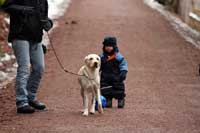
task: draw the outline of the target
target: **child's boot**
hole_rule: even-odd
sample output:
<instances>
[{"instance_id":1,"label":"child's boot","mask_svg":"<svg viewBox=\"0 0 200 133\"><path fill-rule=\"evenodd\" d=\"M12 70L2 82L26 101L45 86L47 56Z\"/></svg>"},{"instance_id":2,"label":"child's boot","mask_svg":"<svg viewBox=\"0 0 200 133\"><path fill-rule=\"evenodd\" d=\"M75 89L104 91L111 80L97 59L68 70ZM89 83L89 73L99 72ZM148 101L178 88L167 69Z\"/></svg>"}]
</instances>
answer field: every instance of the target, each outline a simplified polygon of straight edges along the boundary
<instances>
[{"instance_id":1,"label":"child's boot","mask_svg":"<svg viewBox=\"0 0 200 133\"><path fill-rule=\"evenodd\" d=\"M112 98L108 98L106 101L106 108L112 108Z\"/></svg>"},{"instance_id":2,"label":"child's boot","mask_svg":"<svg viewBox=\"0 0 200 133\"><path fill-rule=\"evenodd\" d=\"M124 98L122 99L118 99L118 108L124 108L125 104L125 99Z\"/></svg>"}]
</instances>

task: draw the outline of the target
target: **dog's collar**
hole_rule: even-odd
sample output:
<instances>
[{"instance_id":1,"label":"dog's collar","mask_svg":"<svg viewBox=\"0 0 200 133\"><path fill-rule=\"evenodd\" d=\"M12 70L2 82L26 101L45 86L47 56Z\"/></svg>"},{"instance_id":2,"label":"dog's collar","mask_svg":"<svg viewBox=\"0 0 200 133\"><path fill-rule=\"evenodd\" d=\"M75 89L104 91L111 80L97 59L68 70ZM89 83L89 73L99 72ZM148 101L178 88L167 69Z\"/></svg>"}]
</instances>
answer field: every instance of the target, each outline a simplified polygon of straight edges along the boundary
<instances>
[{"instance_id":1,"label":"dog's collar","mask_svg":"<svg viewBox=\"0 0 200 133\"><path fill-rule=\"evenodd\" d=\"M89 72L87 69L87 67L86 67L84 68L86 72L83 73L83 76L87 78L89 80L93 81L98 85L99 85L101 84L97 82L94 77L92 78L89 77L89 74L88 76ZM88 73L88 74L87 74L87 73Z\"/></svg>"},{"instance_id":2,"label":"dog's collar","mask_svg":"<svg viewBox=\"0 0 200 133\"><path fill-rule=\"evenodd\" d=\"M91 80L95 80L95 78L90 78L89 75L89 70L88 72L87 67L85 67L85 71L87 71L82 74L88 79Z\"/></svg>"}]
</instances>

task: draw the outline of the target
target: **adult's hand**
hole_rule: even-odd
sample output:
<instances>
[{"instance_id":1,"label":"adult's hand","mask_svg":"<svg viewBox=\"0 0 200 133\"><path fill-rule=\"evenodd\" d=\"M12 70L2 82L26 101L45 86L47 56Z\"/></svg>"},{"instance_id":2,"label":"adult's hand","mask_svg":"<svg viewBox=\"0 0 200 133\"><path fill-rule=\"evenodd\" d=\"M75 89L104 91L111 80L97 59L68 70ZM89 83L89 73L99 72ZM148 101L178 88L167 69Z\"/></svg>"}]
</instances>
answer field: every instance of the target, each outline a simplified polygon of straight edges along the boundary
<instances>
[{"instance_id":1,"label":"adult's hand","mask_svg":"<svg viewBox=\"0 0 200 133\"><path fill-rule=\"evenodd\" d=\"M44 20L41 20L43 27L44 30L48 32L53 26L53 21L52 20L48 18L49 19Z\"/></svg>"}]
</instances>

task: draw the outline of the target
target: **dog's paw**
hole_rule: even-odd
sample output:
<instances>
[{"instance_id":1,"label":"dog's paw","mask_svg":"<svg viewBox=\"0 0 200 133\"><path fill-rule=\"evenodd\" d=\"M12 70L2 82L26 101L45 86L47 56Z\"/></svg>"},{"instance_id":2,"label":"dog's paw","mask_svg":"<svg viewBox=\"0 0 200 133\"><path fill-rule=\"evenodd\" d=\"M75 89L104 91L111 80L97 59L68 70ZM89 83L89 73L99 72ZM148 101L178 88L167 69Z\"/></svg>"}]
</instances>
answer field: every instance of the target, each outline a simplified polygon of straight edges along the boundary
<instances>
[{"instance_id":1,"label":"dog's paw","mask_svg":"<svg viewBox=\"0 0 200 133\"><path fill-rule=\"evenodd\" d=\"M102 114L103 114L103 108L102 110L98 110L99 113Z\"/></svg>"},{"instance_id":2,"label":"dog's paw","mask_svg":"<svg viewBox=\"0 0 200 133\"><path fill-rule=\"evenodd\" d=\"M95 114L95 109L96 108L92 107L90 109L90 114Z\"/></svg>"},{"instance_id":3,"label":"dog's paw","mask_svg":"<svg viewBox=\"0 0 200 133\"><path fill-rule=\"evenodd\" d=\"M82 115L84 116L88 116L89 115L88 112L83 112Z\"/></svg>"},{"instance_id":4,"label":"dog's paw","mask_svg":"<svg viewBox=\"0 0 200 133\"><path fill-rule=\"evenodd\" d=\"M94 115L96 113L94 112L90 112L91 115Z\"/></svg>"},{"instance_id":5,"label":"dog's paw","mask_svg":"<svg viewBox=\"0 0 200 133\"><path fill-rule=\"evenodd\" d=\"M101 114L103 114L103 109L101 105L99 105L98 108L98 112Z\"/></svg>"},{"instance_id":6,"label":"dog's paw","mask_svg":"<svg viewBox=\"0 0 200 133\"><path fill-rule=\"evenodd\" d=\"M91 109L93 110L90 110L90 114L95 114L95 109Z\"/></svg>"}]
</instances>

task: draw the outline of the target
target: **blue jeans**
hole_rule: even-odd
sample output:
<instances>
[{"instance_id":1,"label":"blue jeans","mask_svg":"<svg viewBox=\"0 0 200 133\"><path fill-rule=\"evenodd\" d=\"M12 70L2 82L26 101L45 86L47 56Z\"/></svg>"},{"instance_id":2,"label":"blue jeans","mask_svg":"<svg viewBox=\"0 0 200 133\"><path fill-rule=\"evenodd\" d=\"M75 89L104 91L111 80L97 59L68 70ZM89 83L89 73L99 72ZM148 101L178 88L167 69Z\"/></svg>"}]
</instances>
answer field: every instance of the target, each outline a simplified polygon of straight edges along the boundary
<instances>
[{"instance_id":1,"label":"blue jeans","mask_svg":"<svg viewBox=\"0 0 200 133\"><path fill-rule=\"evenodd\" d=\"M14 40L12 44L12 47L14 51L18 65L17 71L16 82L16 102L17 108L19 108L28 105L28 102L36 100L36 94L41 80L42 74L44 70L45 65L44 64L44 55L41 43L35 43L30 41L20 40Z\"/></svg>"}]
</instances>

